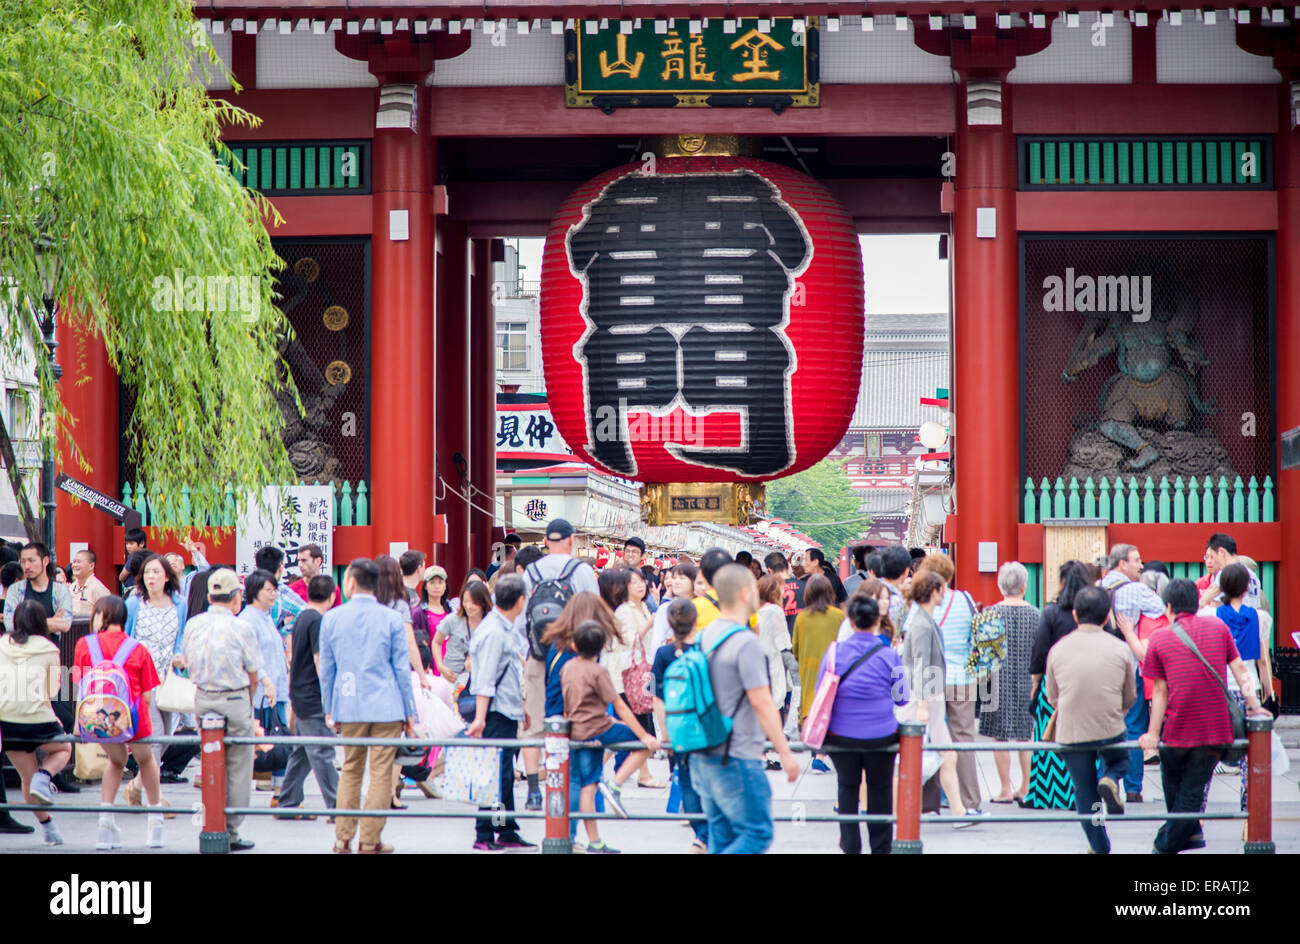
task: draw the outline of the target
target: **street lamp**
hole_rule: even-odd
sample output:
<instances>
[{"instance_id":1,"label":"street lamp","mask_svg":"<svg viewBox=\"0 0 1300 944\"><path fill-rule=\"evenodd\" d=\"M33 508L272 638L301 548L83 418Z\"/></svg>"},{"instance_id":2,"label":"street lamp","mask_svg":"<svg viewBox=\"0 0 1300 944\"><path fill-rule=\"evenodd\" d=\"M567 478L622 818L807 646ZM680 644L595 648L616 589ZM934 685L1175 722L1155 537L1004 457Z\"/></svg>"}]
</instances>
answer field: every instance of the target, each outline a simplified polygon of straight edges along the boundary
<instances>
[{"instance_id":1,"label":"street lamp","mask_svg":"<svg viewBox=\"0 0 1300 944\"><path fill-rule=\"evenodd\" d=\"M36 240L37 264L42 286L42 312L41 331L49 362L51 380L48 396L53 397L63 369L54 359L58 344L55 335L55 316L61 261L57 243L49 236L42 236ZM57 566L55 531L55 444L54 433L47 434L42 428L42 471L41 480L42 540L48 549L52 563ZM42 427L49 412L49 404L42 401Z\"/></svg>"}]
</instances>

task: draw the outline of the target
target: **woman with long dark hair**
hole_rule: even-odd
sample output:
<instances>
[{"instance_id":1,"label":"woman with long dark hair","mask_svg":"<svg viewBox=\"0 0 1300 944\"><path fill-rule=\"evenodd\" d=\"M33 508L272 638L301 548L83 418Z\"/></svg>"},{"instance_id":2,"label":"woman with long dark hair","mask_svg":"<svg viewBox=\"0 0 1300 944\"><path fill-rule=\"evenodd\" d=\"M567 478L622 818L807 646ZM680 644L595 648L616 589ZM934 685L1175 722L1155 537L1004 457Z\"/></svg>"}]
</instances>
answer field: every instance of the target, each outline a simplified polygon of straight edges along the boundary
<instances>
[{"instance_id":1,"label":"woman with long dark hair","mask_svg":"<svg viewBox=\"0 0 1300 944\"><path fill-rule=\"evenodd\" d=\"M463 595L465 587L474 582L482 582L486 584L487 580L485 572L478 568L472 568L466 572L462 581L461 594ZM448 605L452 612L458 611L460 606L460 599L459 596L450 600Z\"/></svg>"},{"instance_id":2,"label":"woman with long dark hair","mask_svg":"<svg viewBox=\"0 0 1300 944\"><path fill-rule=\"evenodd\" d=\"M151 552L141 563L133 589L125 601L126 615L125 633L135 638L146 648L153 659L157 676L162 679L174 665L182 664L183 629L187 618L187 601L180 591L179 580L175 572L162 556ZM180 716L172 712L162 712L151 699L149 705L151 728L156 735L171 735ZM159 763L166 746L154 743L151 748Z\"/></svg>"},{"instance_id":3,"label":"woman with long dark hair","mask_svg":"<svg viewBox=\"0 0 1300 944\"><path fill-rule=\"evenodd\" d=\"M51 704L52 695L59 691L60 655L58 646L52 641L44 607L36 600L28 599L19 603L15 611L12 631L0 637L0 740L10 762L19 772L24 803L46 805L54 804L51 779L63 769L71 755L71 744L53 741L64 733ZM49 813L36 812L35 816L43 828L45 845L60 845L64 840ZM44 757L38 761L38 749Z\"/></svg>"},{"instance_id":4,"label":"woman with long dark hair","mask_svg":"<svg viewBox=\"0 0 1300 944\"><path fill-rule=\"evenodd\" d=\"M404 621L411 670L424 680L424 669L413 629L413 617L406 588L402 578L399 562L390 555L379 555L373 560L379 569L379 578L376 590L376 600L396 612Z\"/></svg>"},{"instance_id":5,"label":"woman with long dark hair","mask_svg":"<svg viewBox=\"0 0 1300 944\"><path fill-rule=\"evenodd\" d=\"M1080 590L1091 584L1087 570L1081 562L1073 560L1063 563L1059 570L1059 588L1057 599L1043 608L1029 663L1032 688L1033 740L1051 740L1044 736L1055 709L1047 699L1041 680L1046 668L1047 654L1054 644L1076 628L1073 612L1074 598ZM1073 784L1066 766L1059 753L1050 751L1034 751L1031 758L1029 787L1023 800L1018 801L1021 807L1040 809L1075 809Z\"/></svg>"},{"instance_id":6,"label":"woman with long dark hair","mask_svg":"<svg viewBox=\"0 0 1300 944\"><path fill-rule=\"evenodd\" d=\"M629 579L629 572L621 566L608 568L600 572L597 579L600 596L612 612L616 613L618 609L627 599L627 587Z\"/></svg>"},{"instance_id":7,"label":"woman with long dark hair","mask_svg":"<svg viewBox=\"0 0 1300 944\"><path fill-rule=\"evenodd\" d=\"M442 621L434 638L434 647L441 646L443 651L442 672L444 678L453 684L457 683L467 667L469 638L484 617L492 608L492 599L484 580L467 580L458 599L459 605L454 613Z\"/></svg>"},{"instance_id":8,"label":"woman with long dark hair","mask_svg":"<svg viewBox=\"0 0 1300 944\"><path fill-rule=\"evenodd\" d=\"M615 610L615 619L620 631L607 645L603 658L619 697L630 707L625 691L623 672L634 665L638 653L648 669L653 653L651 649L648 657L646 646L653 624L653 617L645 601L649 587L641 570L622 568L623 601ZM638 786L649 789L663 789L666 785L653 777L645 763L637 769ZM638 723L647 731L654 733L654 720L652 711L635 713ZM616 766L621 768L625 752L617 755Z\"/></svg>"},{"instance_id":9,"label":"woman with long dark hair","mask_svg":"<svg viewBox=\"0 0 1300 944\"><path fill-rule=\"evenodd\" d=\"M577 654L572 642L573 633L580 624L595 620L609 636L616 632L616 621L613 612L598 595L588 592L578 592L571 597L560 614L547 627L541 639L541 644L547 651L545 668L546 690L545 712L548 717L564 714L564 704L560 681L560 673L566 663Z\"/></svg>"}]
</instances>

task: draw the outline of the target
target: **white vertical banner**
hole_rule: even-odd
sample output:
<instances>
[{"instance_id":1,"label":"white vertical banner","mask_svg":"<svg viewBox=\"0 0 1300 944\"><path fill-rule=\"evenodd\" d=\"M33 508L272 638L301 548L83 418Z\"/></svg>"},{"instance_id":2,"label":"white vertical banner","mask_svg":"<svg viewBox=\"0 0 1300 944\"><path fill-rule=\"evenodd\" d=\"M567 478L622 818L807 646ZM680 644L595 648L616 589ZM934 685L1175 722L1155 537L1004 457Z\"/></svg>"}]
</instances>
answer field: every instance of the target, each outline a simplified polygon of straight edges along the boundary
<instances>
[{"instance_id":1,"label":"white vertical banner","mask_svg":"<svg viewBox=\"0 0 1300 944\"><path fill-rule=\"evenodd\" d=\"M328 573L334 563L332 549L332 535L335 522L334 513L333 487L328 485L265 486L259 503L256 495L250 495L243 514L239 518L236 529L236 569L241 579L255 569L254 556L259 548L270 545L279 547L286 553L286 569L292 569L296 560L297 549L304 544L317 544L323 551L322 573Z\"/></svg>"}]
</instances>

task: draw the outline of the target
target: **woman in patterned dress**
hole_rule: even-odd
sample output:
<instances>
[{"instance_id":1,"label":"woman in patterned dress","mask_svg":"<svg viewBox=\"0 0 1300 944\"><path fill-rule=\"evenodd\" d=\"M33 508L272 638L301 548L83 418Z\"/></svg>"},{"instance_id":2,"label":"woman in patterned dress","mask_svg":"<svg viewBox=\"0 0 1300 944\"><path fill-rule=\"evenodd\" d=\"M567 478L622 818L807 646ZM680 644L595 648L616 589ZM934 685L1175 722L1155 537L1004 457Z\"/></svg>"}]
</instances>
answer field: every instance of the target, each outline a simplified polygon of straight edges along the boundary
<instances>
[{"instance_id":1,"label":"woman in patterned dress","mask_svg":"<svg viewBox=\"0 0 1300 944\"><path fill-rule=\"evenodd\" d=\"M1060 588L1056 602L1048 604L1042 611L1029 666L1033 684L1034 740L1044 740L1044 733L1054 711L1040 683L1045 670L1048 650L1060 639L1077 627L1072 613L1074 598L1078 591L1091 583L1083 564L1078 561L1067 561L1060 568ZM1075 809L1073 784L1060 753L1052 751L1034 751L1031 759L1030 784L1026 797L1021 806L1040 809Z\"/></svg>"},{"instance_id":2,"label":"woman in patterned dress","mask_svg":"<svg viewBox=\"0 0 1300 944\"><path fill-rule=\"evenodd\" d=\"M1004 563L997 574L998 585L1005 598L993 607L998 611L1005 631L1003 662L992 683L996 693L995 710L981 712L979 726L981 735L999 741L1031 741L1034 731L1033 718L1030 713L1031 683L1029 665L1041 615L1039 609L1024 600L1029 575L1024 565L1016 561ZM1019 751L1021 780L1019 789L1013 793L1010 774L1010 751L994 751L994 757L1001 788L992 802L1005 804L1023 801L1029 789L1031 760L1031 751Z\"/></svg>"},{"instance_id":3,"label":"woman in patterned dress","mask_svg":"<svg viewBox=\"0 0 1300 944\"><path fill-rule=\"evenodd\" d=\"M164 680L174 664L184 664L179 658L186 618L186 599L181 595L177 576L161 555L154 553L144 559L139 570L140 577L127 599L127 620L125 631L140 642L152 657L159 678ZM159 736L172 734L180 715L159 710L154 699L149 699L149 710L152 733ZM165 748L164 744L152 744L151 749L159 763Z\"/></svg>"}]
</instances>

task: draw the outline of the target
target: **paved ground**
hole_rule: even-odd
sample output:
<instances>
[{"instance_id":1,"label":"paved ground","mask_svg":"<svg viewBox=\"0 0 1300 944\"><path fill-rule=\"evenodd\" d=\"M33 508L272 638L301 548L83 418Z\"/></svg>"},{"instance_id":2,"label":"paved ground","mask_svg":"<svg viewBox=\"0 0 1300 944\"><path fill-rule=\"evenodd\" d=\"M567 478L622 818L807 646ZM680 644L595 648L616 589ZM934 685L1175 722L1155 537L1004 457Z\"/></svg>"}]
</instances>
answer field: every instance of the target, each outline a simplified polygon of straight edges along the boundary
<instances>
[{"instance_id":1,"label":"paved ground","mask_svg":"<svg viewBox=\"0 0 1300 944\"><path fill-rule=\"evenodd\" d=\"M1008 824L988 823L957 832L946 824L932 823L921 827L926 853L1083 853L1087 846L1077 823ZM468 852L474 837L470 819L390 819L383 836L401 852ZM119 817L125 839L123 852L156 853L197 853L199 826L190 810L200 793L189 784L164 786L164 796L182 813L165 825L166 849L145 850L143 817ZM334 829L322 819L312 822L285 822L266 817L248 818L242 832L258 845L252 853L328 852ZM602 834L610 844L627 852L685 853L692 834L682 823L617 821L601 822ZM830 813L835 801L835 776L806 771L795 785L771 774L776 814L805 816ZM1274 779L1274 837L1279 853L1300 853L1300 750L1291 750L1292 772ZM67 843L53 848L42 846L39 831L31 836L0 836L0 854L15 852L93 852L96 817L95 813L61 813L54 811ZM837 853L838 827L833 823L777 823L773 853ZM1123 818L1111 819L1108 826L1115 853L1148 853L1158 822L1125 822ZM1241 853L1241 821L1205 821L1206 853ZM1209 811L1226 812L1237 809L1238 777L1219 774L1211 790ZM627 788L624 800L631 813L664 813L667 792ZM1131 811L1161 812L1163 807L1158 768L1147 767L1144 784L1145 804L1130 806ZM424 799L418 792L405 791L411 812L469 810L466 806ZM978 756L985 798L995 795L998 784L991 752ZM524 821L521 832L532 841L540 841L543 831L541 820ZM98 794L93 785L77 796L61 795L58 800L97 802ZM1009 806L993 805L985 801L985 812L1043 815ZM319 807L322 803L313 778L308 777L307 804ZM270 792L253 792L253 806L269 808ZM651 762L654 774L667 781L667 762ZM522 809L525 791L520 784L516 805ZM196 760L187 773L195 777L199 766ZM31 822L31 814L18 813L19 818Z\"/></svg>"}]
</instances>

